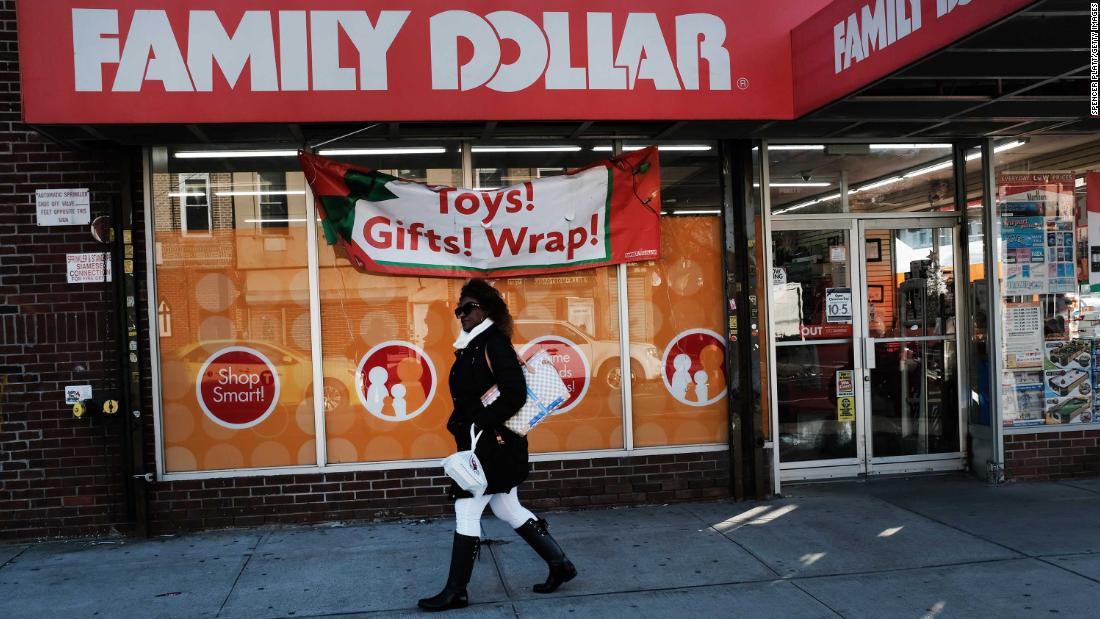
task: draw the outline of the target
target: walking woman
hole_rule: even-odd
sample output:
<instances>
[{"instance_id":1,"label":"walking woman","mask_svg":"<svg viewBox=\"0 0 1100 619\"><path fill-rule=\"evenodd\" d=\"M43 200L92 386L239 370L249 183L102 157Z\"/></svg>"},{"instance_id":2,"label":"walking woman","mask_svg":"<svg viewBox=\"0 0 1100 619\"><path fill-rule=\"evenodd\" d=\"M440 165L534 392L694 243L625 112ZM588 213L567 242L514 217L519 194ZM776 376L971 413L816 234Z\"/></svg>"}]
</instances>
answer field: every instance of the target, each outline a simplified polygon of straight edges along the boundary
<instances>
[{"instance_id":1,"label":"walking woman","mask_svg":"<svg viewBox=\"0 0 1100 619\"><path fill-rule=\"evenodd\" d=\"M488 486L484 495L476 498L452 483L451 494L455 499L456 527L447 582L442 591L433 597L418 600L422 609L436 611L466 607L468 603L467 587L480 546L480 518L487 504L496 516L507 523L549 564L549 575L546 581L533 587L534 592L549 593L576 576L577 571L548 531L546 521L538 518L518 502L517 489L529 473L527 438L509 431L503 424L522 407L526 400L526 379L511 343L512 319L502 295L484 280L471 278L462 288L455 315L461 321L462 332L455 343L456 358L448 377L454 408L447 425L460 450L470 449L470 424L484 432L474 449L487 477ZM494 384L501 396L487 406L482 406L481 397Z\"/></svg>"}]
</instances>

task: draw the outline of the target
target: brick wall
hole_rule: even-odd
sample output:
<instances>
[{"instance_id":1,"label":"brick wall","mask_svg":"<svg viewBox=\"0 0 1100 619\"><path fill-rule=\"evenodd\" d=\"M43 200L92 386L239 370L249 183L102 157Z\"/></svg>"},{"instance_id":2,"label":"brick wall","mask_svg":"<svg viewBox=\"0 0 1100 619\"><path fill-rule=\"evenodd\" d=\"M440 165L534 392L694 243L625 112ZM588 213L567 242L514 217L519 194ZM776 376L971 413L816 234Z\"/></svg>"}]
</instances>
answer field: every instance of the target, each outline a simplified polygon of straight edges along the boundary
<instances>
[{"instance_id":1,"label":"brick wall","mask_svg":"<svg viewBox=\"0 0 1100 619\"><path fill-rule=\"evenodd\" d=\"M451 502L445 497L449 482L440 468L427 468L262 477L242 477L157 483L154 488L155 513L154 532L294 522L411 517L446 517L453 514ZM695 500L728 497L728 452L701 453L603 458L533 463L530 478L521 488L521 499L532 511Z\"/></svg>"},{"instance_id":2,"label":"brick wall","mask_svg":"<svg viewBox=\"0 0 1100 619\"><path fill-rule=\"evenodd\" d=\"M1029 480L1060 479L1100 475L1100 430L1077 430L1063 432L1018 434L1005 436L1005 459L1006 477L1010 480L1024 481Z\"/></svg>"}]
</instances>

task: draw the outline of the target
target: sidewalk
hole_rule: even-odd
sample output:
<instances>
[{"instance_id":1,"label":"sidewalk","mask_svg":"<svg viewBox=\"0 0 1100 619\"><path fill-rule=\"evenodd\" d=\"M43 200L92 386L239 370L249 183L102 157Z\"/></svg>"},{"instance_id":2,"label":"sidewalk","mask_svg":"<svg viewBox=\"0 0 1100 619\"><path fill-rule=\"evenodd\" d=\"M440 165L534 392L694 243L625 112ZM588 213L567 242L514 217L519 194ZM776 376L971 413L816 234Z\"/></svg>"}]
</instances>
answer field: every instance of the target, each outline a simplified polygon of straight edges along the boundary
<instances>
[{"instance_id":1,"label":"sidewalk","mask_svg":"<svg viewBox=\"0 0 1100 619\"><path fill-rule=\"evenodd\" d=\"M1100 480L990 486L962 476L791 486L784 498L762 503L704 503L549 514L552 530L580 570L580 577L548 597L532 593L529 586L545 577L545 566L507 526L487 515L483 532L492 542L484 549L470 588L471 608L442 615L448 617L632 617L731 616L760 617L1021 617L1025 616L1094 617L1100 615ZM137 541L107 540L0 546L0 617L215 617L404 616L416 614L416 599L436 593L445 580L452 528L449 520L223 531Z\"/></svg>"}]
</instances>

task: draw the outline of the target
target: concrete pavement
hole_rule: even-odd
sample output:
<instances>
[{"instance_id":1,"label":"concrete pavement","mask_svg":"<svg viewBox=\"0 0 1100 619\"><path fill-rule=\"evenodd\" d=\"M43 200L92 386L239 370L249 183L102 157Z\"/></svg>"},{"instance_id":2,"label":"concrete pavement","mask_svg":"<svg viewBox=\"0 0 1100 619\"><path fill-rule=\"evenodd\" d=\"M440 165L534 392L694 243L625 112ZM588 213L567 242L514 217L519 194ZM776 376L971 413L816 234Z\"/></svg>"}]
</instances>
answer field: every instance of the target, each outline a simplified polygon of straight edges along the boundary
<instances>
[{"instance_id":1,"label":"concrete pavement","mask_svg":"<svg viewBox=\"0 0 1100 619\"><path fill-rule=\"evenodd\" d=\"M761 617L1100 617L1100 480L989 486L970 478L949 476L789 486L785 497L771 501L699 503L548 514L552 531L581 571L579 578L548 597L530 592L530 586L545 577L545 566L507 526L487 515L483 522L486 545L470 586L471 607L445 616L512 617L623 617L730 616ZM143 540L114 539L0 546L0 617L220 617L401 616L416 614L416 598L436 593L445 579L452 525L450 521L378 523L220 531Z\"/></svg>"}]
</instances>

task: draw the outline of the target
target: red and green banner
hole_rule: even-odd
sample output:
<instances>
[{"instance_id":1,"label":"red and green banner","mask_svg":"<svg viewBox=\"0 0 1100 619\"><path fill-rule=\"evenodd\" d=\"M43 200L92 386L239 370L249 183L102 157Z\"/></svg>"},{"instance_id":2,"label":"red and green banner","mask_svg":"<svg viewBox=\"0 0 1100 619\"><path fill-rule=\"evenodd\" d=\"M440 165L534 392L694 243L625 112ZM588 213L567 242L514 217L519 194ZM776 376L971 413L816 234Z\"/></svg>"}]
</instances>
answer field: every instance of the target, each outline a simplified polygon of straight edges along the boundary
<instances>
[{"instance_id":1,"label":"red and green banner","mask_svg":"<svg viewBox=\"0 0 1100 619\"><path fill-rule=\"evenodd\" d=\"M542 274L571 271L621 263L654 260L659 257L660 175L657 147L653 146L573 170L563 175L537 179L512 186L488 190L429 185L306 153L298 155L306 178L313 190L327 243L340 246L357 268L375 273L453 277Z\"/></svg>"}]
</instances>

